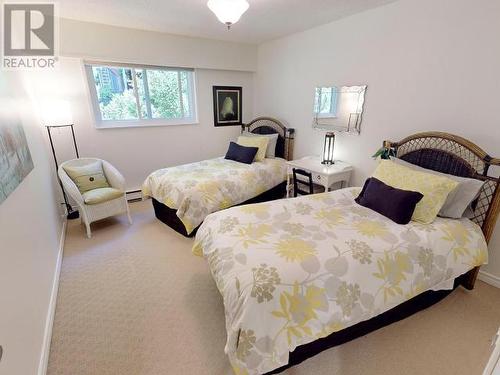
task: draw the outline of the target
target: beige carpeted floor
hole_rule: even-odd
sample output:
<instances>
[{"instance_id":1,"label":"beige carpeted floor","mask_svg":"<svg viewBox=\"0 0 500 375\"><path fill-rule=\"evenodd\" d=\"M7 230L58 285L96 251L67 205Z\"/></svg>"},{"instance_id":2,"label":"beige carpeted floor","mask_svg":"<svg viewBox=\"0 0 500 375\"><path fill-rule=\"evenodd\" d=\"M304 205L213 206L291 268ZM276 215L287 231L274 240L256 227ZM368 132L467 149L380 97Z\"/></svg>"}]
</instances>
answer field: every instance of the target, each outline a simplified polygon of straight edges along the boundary
<instances>
[{"instance_id":1,"label":"beige carpeted floor","mask_svg":"<svg viewBox=\"0 0 500 375\"><path fill-rule=\"evenodd\" d=\"M125 218L111 219L93 225L93 238L88 240L79 222L70 222L65 247L48 371L48 375L133 375L194 374L223 375L232 373L224 352L225 334L223 304L204 260L191 254L192 240L182 237L154 218L150 201L131 204L134 224L128 227ZM500 324L500 290L479 281L473 293L460 289L438 304L407 319L336 348L331 349L284 373L288 375L331 374L348 375L373 374L379 375L414 374L466 375L480 374L489 356L491 340Z\"/></svg>"}]
</instances>

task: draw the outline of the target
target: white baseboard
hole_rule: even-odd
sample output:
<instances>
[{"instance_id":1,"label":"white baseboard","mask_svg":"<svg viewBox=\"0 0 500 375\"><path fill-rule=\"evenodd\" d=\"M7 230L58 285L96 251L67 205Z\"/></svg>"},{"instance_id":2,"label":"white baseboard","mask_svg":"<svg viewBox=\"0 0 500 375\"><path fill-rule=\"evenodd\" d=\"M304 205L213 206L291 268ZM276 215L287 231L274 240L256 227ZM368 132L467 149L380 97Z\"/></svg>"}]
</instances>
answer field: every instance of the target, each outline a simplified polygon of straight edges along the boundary
<instances>
[{"instance_id":1,"label":"white baseboard","mask_svg":"<svg viewBox=\"0 0 500 375\"><path fill-rule=\"evenodd\" d=\"M63 255L63 252L66 234L67 221L64 219L61 231L58 253L56 264L49 305L45 328L40 360L38 370L38 375L46 375L48 365L50 348L55 311L59 284L59 279Z\"/></svg>"},{"instance_id":2,"label":"white baseboard","mask_svg":"<svg viewBox=\"0 0 500 375\"><path fill-rule=\"evenodd\" d=\"M498 288L500 288L500 277L494 275L487 272L483 271L480 270L479 272L478 279L482 281Z\"/></svg>"}]
</instances>

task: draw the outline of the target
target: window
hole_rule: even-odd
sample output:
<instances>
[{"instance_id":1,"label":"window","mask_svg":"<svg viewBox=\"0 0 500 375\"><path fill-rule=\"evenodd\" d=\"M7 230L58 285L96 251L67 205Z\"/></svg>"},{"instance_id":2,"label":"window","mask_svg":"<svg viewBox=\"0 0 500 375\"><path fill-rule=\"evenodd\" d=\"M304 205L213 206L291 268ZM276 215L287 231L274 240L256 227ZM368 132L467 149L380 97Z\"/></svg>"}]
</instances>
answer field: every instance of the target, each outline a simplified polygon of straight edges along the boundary
<instances>
[{"instance_id":1,"label":"window","mask_svg":"<svg viewBox=\"0 0 500 375\"><path fill-rule=\"evenodd\" d=\"M113 127L184 124L196 123L195 93L194 86L194 73L193 69L154 67L145 66L106 64L92 64L85 64L96 121L96 127Z\"/></svg>"},{"instance_id":2,"label":"window","mask_svg":"<svg viewBox=\"0 0 500 375\"><path fill-rule=\"evenodd\" d=\"M317 118L333 118L337 117L338 91L336 87L317 87L315 94L315 105L314 112Z\"/></svg>"}]
</instances>

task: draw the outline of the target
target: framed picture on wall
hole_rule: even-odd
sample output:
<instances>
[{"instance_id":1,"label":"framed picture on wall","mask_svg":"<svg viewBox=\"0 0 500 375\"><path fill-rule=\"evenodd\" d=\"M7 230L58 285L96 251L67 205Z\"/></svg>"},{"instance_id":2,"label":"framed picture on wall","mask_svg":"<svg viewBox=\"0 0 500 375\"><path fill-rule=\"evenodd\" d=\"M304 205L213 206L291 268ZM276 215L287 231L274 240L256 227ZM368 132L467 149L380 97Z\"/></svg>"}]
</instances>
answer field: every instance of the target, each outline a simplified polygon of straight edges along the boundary
<instances>
[{"instance_id":1,"label":"framed picture on wall","mask_svg":"<svg viewBox=\"0 0 500 375\"><path fill-rule=\"evenodd\" d=\"M2 116L0 118L0 204L9 196L34 168L34 165L21 121L16 118L9 118Z\"/></svg>"},{"instance_id":2,"label":"framed picture on wall","mask_svg":"<svg viewBox=\"0 0 500 375\"><path fill-rule=\"evenodd\" d=\"M225 126L242 125L242 87L226 86L213 86L214 117L214 126Z\"/></svg>"}]
</instances>

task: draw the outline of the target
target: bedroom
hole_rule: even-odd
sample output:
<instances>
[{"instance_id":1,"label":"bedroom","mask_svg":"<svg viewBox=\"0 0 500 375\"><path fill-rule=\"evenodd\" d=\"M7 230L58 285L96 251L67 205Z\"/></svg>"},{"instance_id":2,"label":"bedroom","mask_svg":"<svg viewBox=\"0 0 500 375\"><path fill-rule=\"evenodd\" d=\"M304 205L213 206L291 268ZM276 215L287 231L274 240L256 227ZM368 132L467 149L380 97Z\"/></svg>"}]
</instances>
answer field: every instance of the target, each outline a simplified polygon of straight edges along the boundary
<instances>
[{"instance_id":1,"label":"bedroom","mask_svg":"<svg viewBox=\"0 0 500 375\"><path fill-rule=\"evenodd\" d=\"M232 312L219 290L224 277L215 277L218 262L209 258L209 245L205 245L206 259L193 255L193 245L205 241L214 224L233 212L243 223L246 207L257 226L296 201L292 198L222 210L214 214L195 212L189 238L159 221L149 198L142 198L143 183L155 171L222 157L242 133L241 125L263 116L273 118L272 128L279 131L274 161L323 156L326 131L313 125L317 87L367 86L358 135L334 128L334 169L345 163L348 183L339 178L331 185L334 208L346 209L347 200L337 196L363 185L380 164L372 157L386 139L395 142L425 131L451 133L478 146L493 158L500 158L498 122L500 47L498 43L500 4L497 0L300 1L248 0L249 7L228 30L207 5L207 1L87 1L61 0L56 8L56 68L7 68L4 42L0 78L1 140L15 138L21 152L9 153L2 140L0 213L0 370L0 374L154 374L161 373L218 374L270 372L273 366L237 368L234 349L248 347L251 354L259 340L259 353L268 347L257 337L226 327ZM483 233L488 239L488 264L482 265L472 291L460 286L434 305L380 329L360 333L359 337L329 348L282 372L286 374L483 374L489 361L498 358L494 335L500 326L500 233L493 219ZM117 206L118 215L89 223L90 233L81 221L84 213L64 185L70 207L81 217L67 220L65 200L61 190L46 126L72 125L79 156L107 161L124 179L121 188L129 201ZM96 76L87 67L116 68L130 87L156 89L152 80L145 85L144 76L177 74L184 117L179 122L153 119L144 96L136 94L143 123L102 121ZM209 212L248 201L274 186L258 187L253 176L231 180L242 195L233 201L217 200ZM75 157L75 148L70 127L50 129L58 165ZM218 97L213 87L231 88L234 119L232 126L216 126ZM323 233L334 233L345 241L360 241L359 234L349 236L344 230L325 227L315 240L318 254L324 246L339 245L334 238L322 239ZM240 244L234 244L226 255L235 259L233 270L246 270L256 260L247 256L244 266ZM288 285L286 267L294 262L269 257L256 265L283 260L276 269L282 283ZM271 230L281 231L281 225L301 223L295 211L291 217L280 216L272 221ZM310 204L315 214L321 211L321 194L296 198ZM261 248L258 230L247 237L249 250ZM283 188L289 169L263 176L278 178ZM497 159L488 160L490 176L499 177ZM260 329L270 335L275 328L263 316ZM291 350L281 350L274 369L280 368ZM231 231L213 238L213 247L231 237ZM305 267L315 276L317 266L312 257ZM317 225L315 215L305 217L303 225ZM2 170L16 160L25 168ZM239 168L251 168L263 162L238 163ZM279 234L268 233L269 242L280 243ZM328 260L316 254L322 273ZM382 216L374 216L387 225L411 226L389 222ZM263 296L255 308L273 303ZM334 327L325 333L344 332L346 327ZM329 266L329 272L341 275L344 270ZM131 225L122 207L130 208ZM365 241L371 246L379 246L374 238ZM289 248L309 251L297 243ZM286 197L282 189L271 196ZM317 316L325 317L329 312L316 311ZM293 297L292 282L286 292ZM265 363L252 354L253 362ZM216 181L212 173L206 181ZM199 207L210 207L206 200Z\"/></svg>"}]
</instances>

